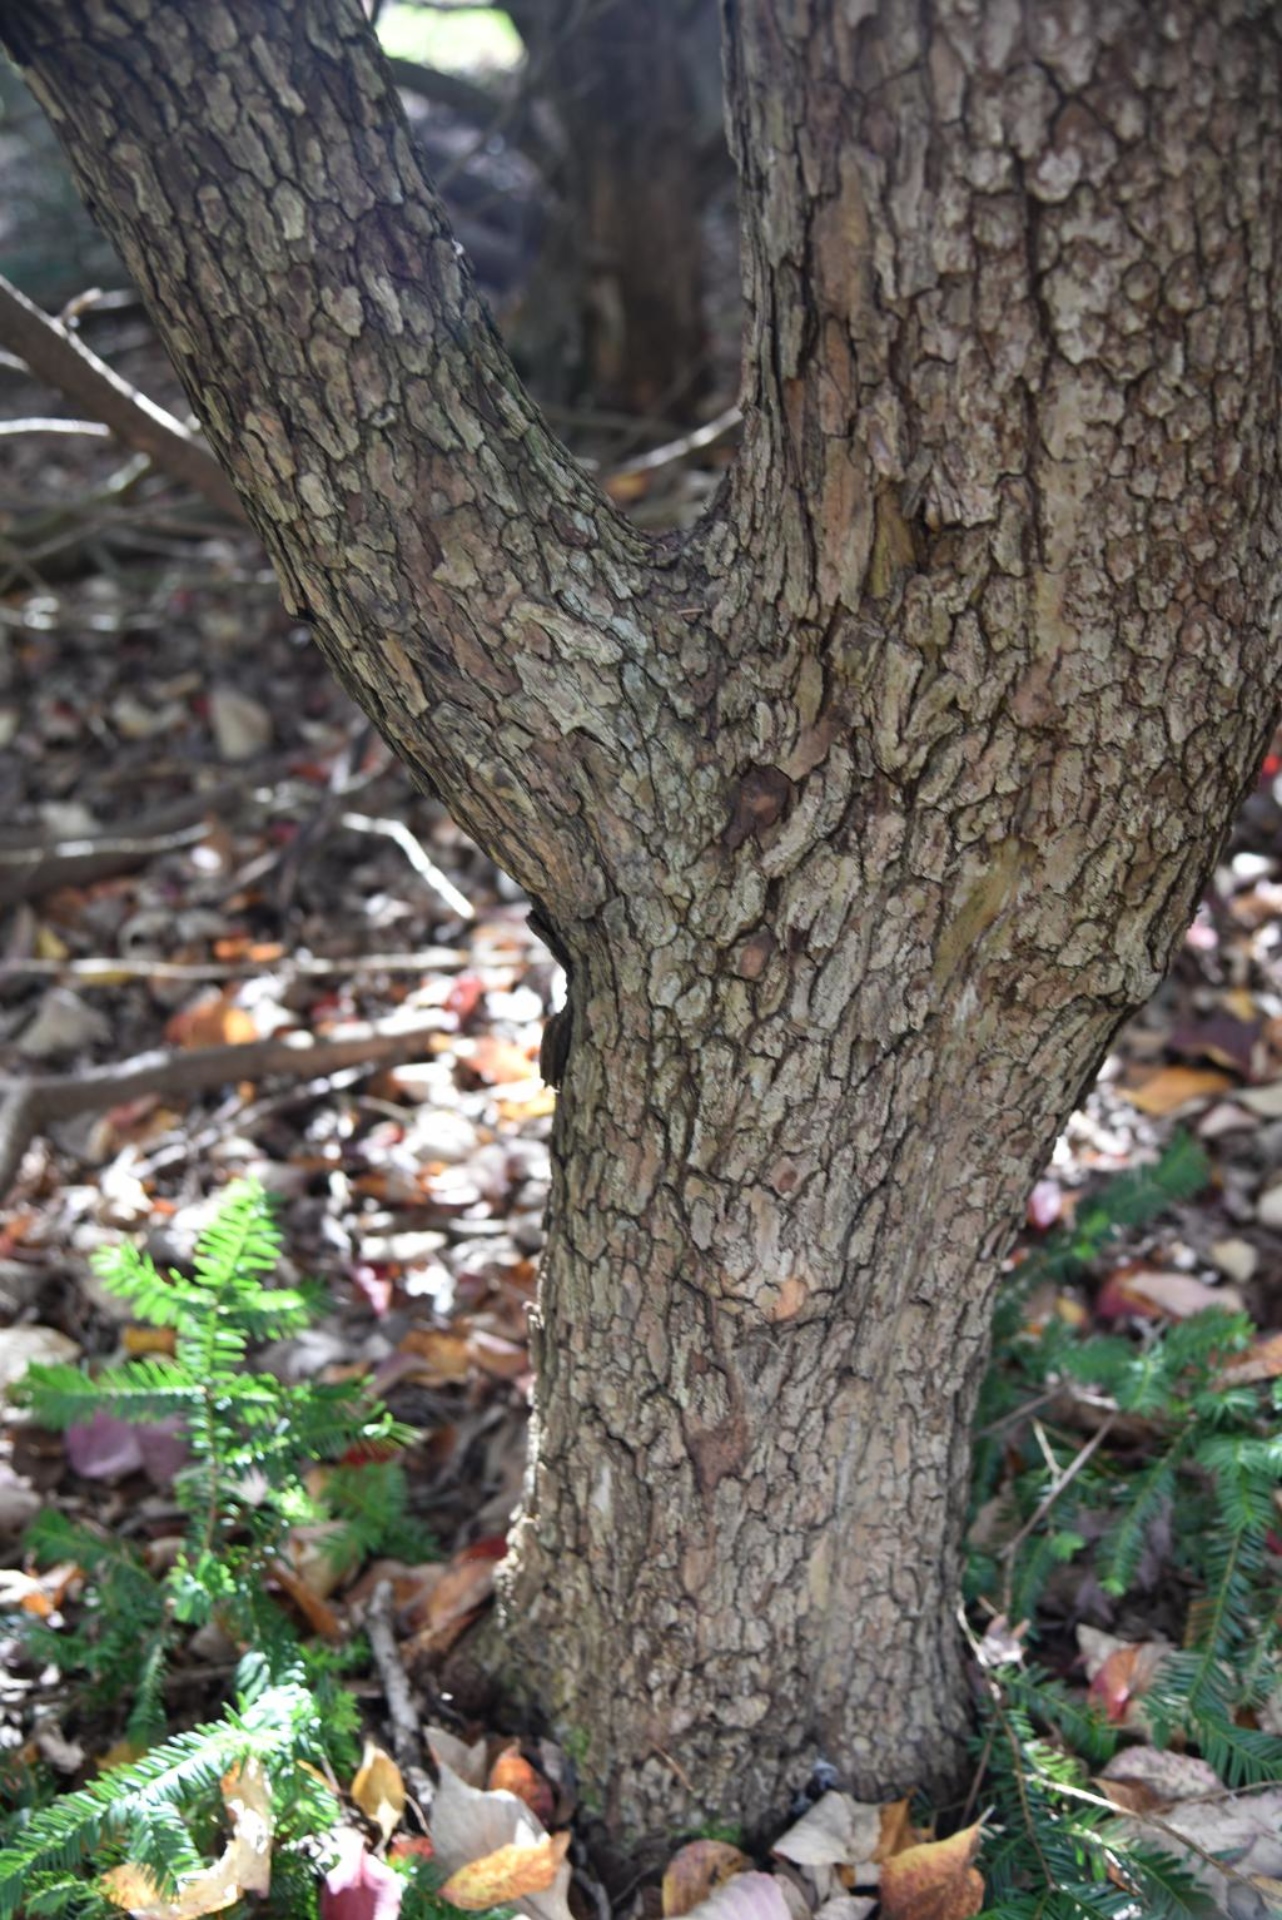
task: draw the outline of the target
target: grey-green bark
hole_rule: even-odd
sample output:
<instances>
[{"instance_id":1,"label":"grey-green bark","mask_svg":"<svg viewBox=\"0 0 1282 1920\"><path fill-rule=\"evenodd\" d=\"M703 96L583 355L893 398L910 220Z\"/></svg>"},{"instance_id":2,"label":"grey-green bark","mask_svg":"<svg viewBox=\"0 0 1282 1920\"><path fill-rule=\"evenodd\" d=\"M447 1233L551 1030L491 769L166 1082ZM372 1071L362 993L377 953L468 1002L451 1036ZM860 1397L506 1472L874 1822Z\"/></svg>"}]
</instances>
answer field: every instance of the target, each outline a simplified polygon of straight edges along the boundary
<instances>
[{"instance_id":1,"label":"grey-green bark","mask_svg":"<svg viewBox=\"0 0 1282 1920\"><path fill-rule=\"evenodd\" d=\"M739 0L729 14L729 103L744 194L746 444L721 501L686 541L650 543L624 525L550 436L513 379L407 143L384 68L353 0L0 0L0 26L53 115L81 180L138 279L208 432L329 659L411 765L430 773L469 828L538 896L572 960L572 1039L556 1131L557 1179L539 1311L538 1447L508 1595L517 1654L559 1728L579 1730L591 1780L617 1827L769 1815L821 1751L867 1796L940 1781L955 1764L966 1701L952 1625L968 1436L998 1258L1030 1181L1114 1028L1159 978L1276 714L1279 571L1278 346L1282 81L1277 12L1215 0L830 6L826 0Z\"/></svg>"}]
</instances>

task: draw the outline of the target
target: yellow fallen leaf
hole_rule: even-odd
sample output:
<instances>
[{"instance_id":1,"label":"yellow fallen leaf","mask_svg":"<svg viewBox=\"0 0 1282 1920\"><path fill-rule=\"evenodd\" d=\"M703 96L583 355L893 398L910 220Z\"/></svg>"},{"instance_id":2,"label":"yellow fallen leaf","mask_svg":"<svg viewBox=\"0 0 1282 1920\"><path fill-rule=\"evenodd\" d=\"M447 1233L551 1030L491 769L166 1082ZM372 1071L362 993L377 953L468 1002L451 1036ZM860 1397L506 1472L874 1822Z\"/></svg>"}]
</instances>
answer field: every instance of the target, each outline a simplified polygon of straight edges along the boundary
<instances>
[{"instance_id":1,"label":"yellow fallen leaf","mask_svg":"<svg viewBox=\"0 0 1282 1920\"><path fill-rule=\"evenodd\" d=\"M231 1827L231 1838L219 1859L211 1866L180 1880L172 1897L164 1894L146 1869L127 1863L103 1875L97 1885L109 1902L133 1915L135 1920L196 1920L234 1905L245 1894L266 1894L270 1887L271 1846L273 1825L269 1784L259 1762L252 1759L223 1776L220 1786Z\"/></svg>"},{"instance_id":2,"label":"yellow fallen leaf","mask_svg":"<svg viewBox=\"0 0 1282 1920\"><path fill-rule=\"evenodd\" d=\"M557 1877L569 1847L569 1831L545 1836L529 1844L510 1843L454 1872L440 1890L440 1898L466 1911L479 1911L549 1889Z\"/></svg>"},{"instance_id":3,"label":"yellow fallen leaf","mask_svg":"<svg viewBox=\"0 0 1282 1920\"><path fill-rule=\"evenodd\" d=\"M1137 1086L1119 1088L1129 1103L1151 1117L1167 1117L1192 1101L1211 1098L1232 1088L1236 1084L1231 1076L1220 1071L1176 1065L1160 1069Z\"/></svg>"},{"instance_id":4,"label":"yellow fallen leaf","mask_svg":"<svg viewBox=\"0 0 1282 1920\"><path fill-rule=\"evenodd\" d=\"M361 1764L351 1783L351 1798L364 1814L380 1828L384 1841L388 1840L401 1820L406 1802L406 1792L402 1776L396 1763L386 1751L366 1740Z\"/></svg>"},{"instance_id":5,"label":"yellow fallen leaf","mask_svg":"<svg viewBox=\"0 0 1282 1920\"><path fill-rule=\"evenodd\" d=\"M881 1863L880 1886L882 1920L968 1920L982 1910L986 1897L982 1876L972 1864L981 1842L981 1827L978 1823L940 1842L927 1842L906 1849Z\"/></svg>"}]
</instances>

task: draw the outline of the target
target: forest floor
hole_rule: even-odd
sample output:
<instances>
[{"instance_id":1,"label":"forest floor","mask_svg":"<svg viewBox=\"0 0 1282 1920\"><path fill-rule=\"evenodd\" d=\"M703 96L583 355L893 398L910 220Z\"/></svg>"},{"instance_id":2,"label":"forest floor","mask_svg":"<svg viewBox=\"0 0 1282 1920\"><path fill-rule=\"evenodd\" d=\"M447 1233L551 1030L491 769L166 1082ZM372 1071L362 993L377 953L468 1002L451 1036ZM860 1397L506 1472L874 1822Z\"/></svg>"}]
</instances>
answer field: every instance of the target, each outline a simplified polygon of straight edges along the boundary
<instances>
[{"instance_id":1,"label":"forest floor","mask_svg":"<svg viewBox=\"0 0 1282 1920\"><path fill-rule=\"evenodd\" d=\"M313 1324L254 1356L287 1380L363 1377L420 1437L405 1457L412 1511L438 1542L431 1560L334 1566L300 1549L278 1595L300 1630L341 1644L363 1625L378 1580L391 1580L397 1640L417 1716L455 1738L449 1755L483 1788L505 1739L493 1684L473 1649L522 1481L531 1380L525 1343L548 1192L553 1097L537 1071L540 1034L561 982L515 888L405 775L331 678L305 632L289 623L254 540L197 517L161 480L147 480L122 503L79 507L119 462L104 442L51 436L7 440L0 533L55 505L61 517L38 548L0 560L0 1162L0 1399L33 1359L99 1362L144 1351L146 1336L89 1265L98 1250L128 1236L164 1265L183 1264L229 1182L252 1177L277 1197L289 1272L317 1276L330 1302ZM1074 1268L1049 1268L1020 1308L1025 1323L1124 1334L1137 1349L1206 1306L1248 1315L1259 1382L1282 1370L1282 763L1267 762L1168 981L1125 1031L1035 1189L1016 1261L1071 1239L1074 1220L1115 1175L1153 1165L1178 1129L1205 1151L1206 1174L1155 1218L1093 1239ZM120 1738L119 1716L79 1703L64 1677L23 1650L22 1608L55 1626L83 1619L86 1580L75 1568L41 1569L23 1543L26 1527L50 1507L131 1540L157 1565L181 1524L170 1456L141 1451L134 1432L110 1421L55 1435L11 1405L0 1414L0 1594L12 1603L0 1700L0 1755L78 1785ZM1157 1546L1125 1595L1105 1592L1087 1551L1069 1551L1041 1587L1033 1629L1042 1663L1145 1747L1136 1652L1179 1634ZM1154 1436L1067 1415L1047 1436L1026 1401L1000 1419L1004 1450L976 1518L976 1541L1002 1559L1001 1505L1038 1445L1049 1446L1049 1497L1061 1500L1078 1451L1144 1453ZM788 1910L858 1920L878 1897L845 1841L793 1845ZM1234 1848L1220 1897L1245 1920L1282 1877L1277 1794ZM226 1688L228 1645L216 1632L192 1639L169 1696L175 1728L216 1712ZM548 1825L566 1824L573 1768L545 1743L527 1750ZM175 404L142 330L126 315L111 347L120 371ZM372 1668L353 1677L369 1735L390 1747L383 1679ZM975 1644L1016 1631L996 1591L971 1593ZM9 418L59 412L57 400L7 378L0 399ZM629 1896L632 1911L683 1913L695 1897L648 1884ZM579 1852L570 1908L585 1920L600 1892ZM724 442L697 460L685 505L715 484ZM975 1912L968 1855L952 1902L895 1913ZM1226 1793L1197 1774L1197 1792L1149 1791L1148 1808ZM707 1893L726 1860L686 1856L695 1893ZM1222 1851L1206 1822L1189 1830L1197 1858ZM617 492L652 507L652 482L633 476ZM254 1069L210 1055L240 1045Z\"/></svg>"}]
</instances>

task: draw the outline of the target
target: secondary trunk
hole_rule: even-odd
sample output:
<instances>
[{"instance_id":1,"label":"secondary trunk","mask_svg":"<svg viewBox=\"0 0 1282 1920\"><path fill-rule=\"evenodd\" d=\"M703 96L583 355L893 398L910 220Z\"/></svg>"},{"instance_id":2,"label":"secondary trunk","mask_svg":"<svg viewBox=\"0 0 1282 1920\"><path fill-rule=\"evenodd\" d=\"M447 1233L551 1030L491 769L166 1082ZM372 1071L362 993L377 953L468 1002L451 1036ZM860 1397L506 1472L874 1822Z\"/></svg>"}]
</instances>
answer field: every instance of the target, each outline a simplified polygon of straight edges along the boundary
<instances>
[{"instance_id":1,"label":"secondary trunk","mask_svg":"<svg viewBox=\"0 0 1282 1920\"><path fill-rule=\"evenodd\" d=\"M1205 0L858 6L737 0L727 49L749 309L744 448L722 499L687 540L650 544L623 523L553 440L517 385L415 160L357 0L0 0L0 32L25 66L136 278L296 609L390 740L541 903L571 962L569 1043L539 1330L538 1446L508 1597L515 1648L620 1833L714 1816L764 1823L820 1751L864 1794L900 1791L951 1772L966 1708L952 1619L968 1429L997 1257L1032 1177L1113 1028L1158 979L1274 719L1281 564L1276 332L1282 258L1282 71L1276 13Z\"/></svg>"}]
</instances>

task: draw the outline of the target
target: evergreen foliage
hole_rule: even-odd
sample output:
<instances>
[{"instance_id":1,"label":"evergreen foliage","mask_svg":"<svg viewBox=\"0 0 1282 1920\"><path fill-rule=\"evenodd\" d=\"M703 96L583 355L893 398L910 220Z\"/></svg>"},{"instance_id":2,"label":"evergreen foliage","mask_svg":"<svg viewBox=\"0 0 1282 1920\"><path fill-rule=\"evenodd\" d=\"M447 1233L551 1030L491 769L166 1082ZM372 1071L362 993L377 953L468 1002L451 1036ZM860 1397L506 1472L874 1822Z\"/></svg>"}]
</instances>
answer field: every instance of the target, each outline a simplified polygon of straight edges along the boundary
<instances>
[{"instance_id":1,"label":"evergreen foliage","mask_svg":"<svg viewBox=\"0 0 1282 1920\"><path fill-rule=\"evenodd\" d=\"M1282 1741L1251 1723L1282 1677L1282 1632L1268 1557L1282 1470L1282 1386L1235 1385L1225 1366L1251 1343L1254 1328L1244 1314L1210 1310L1146 1335L1082 1333L1054 1314L1028 1326L1025 1305L1035 1283L1082 1274L1121 1226L1140 1226L1203 1183L1206 1165L1199 1148L1178 1136L1155 1169L1115 1179L1013 1276L997 1315L998 1347L980 1402L972 1513L998 1498L1004 1525L969 1557L968 1596L1025 1628L1025 1644L1037 1646L1036 1608L1057 1567L1071 1560L1114 1600L1161 1587L1182 1600L1183 1644L1162 1654L1142 1702L1154 1743L1198 1753L1231 1788L1282 1780ZM983 1856L992 1920L1080 1920L1109 1913L1179 1920L1213 1910L1184 1866L1110 1810L1088 1780L1118 1746L1121 1731L1042 1667L1016 1658L983 1677L980 1788L998 1816ZM1088 1394L1098 1426L1091 1441L1055 1422L1055 1397L1071 1387ZM1143 1431L1143 1445L1105 1445L1114 1426Z\"/></svg>"},{"instance_id":2,"label":"evergreen foliage","mask_svg":"<svg viewBox=\"0 0 1282 1920\"><path fill-rule=\"evenodd\" d=\"M338 1806L314 1768L350 1774L358 1754L356 1707L339 1678L354 1652L304 1646L268 1588L293 1527L328 1523L330 1548L343 1562L381 1550L423 1559L432 1543L408 1512L405 1479L393 1454L413 1437L356 1381L288 1384L248 1368L253 1346L304 1328L322 1297L315 1288L271 1285L282 1247L268 1198L256 1183L233 1187L197 1246L192 1275L162 1273L131 1244L105 1252L95 1264L107 1287L153 1325L174 1330L173 1357L146 1357L92 1374L68 1365L32 1365L18 1393L40 1422L55 1429L90 1420L98 1410L137 1422L180 1416L191 1455L174 1488L188 1519L183 1549L164 1576L154 1576L131 1547L50 1509L30 1529L29 1546L44 1561L75 1561L87 1577L81 1622L55 1630L25 1614L18 1621L38 1655L79 1678L82 1704L99 1709L127 1699L125 1737L143 1756L43 1805L20 1805L0 1828L0 1912L85 1919L116 1912L95 1889L95 1878L122 1858L148 1869L164 1889L220 1845L218 1781L237 1763L256 1756L267 1772L277 1813L273 1871L280 1884L314 1889L316 1866L289 1843L333 1828ZM166 1740L166 1670L186 1631L214 1618L242 1649L232 1704L219 1720ZM277 1909L292 1916L315 1910L312 1891Z\"/></svg>"}]
</instances>

